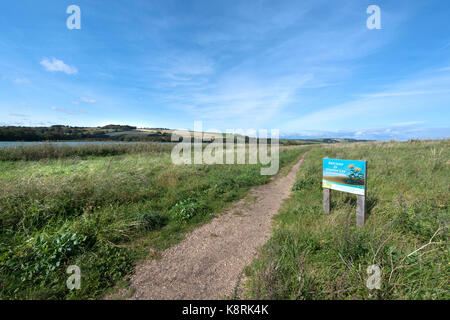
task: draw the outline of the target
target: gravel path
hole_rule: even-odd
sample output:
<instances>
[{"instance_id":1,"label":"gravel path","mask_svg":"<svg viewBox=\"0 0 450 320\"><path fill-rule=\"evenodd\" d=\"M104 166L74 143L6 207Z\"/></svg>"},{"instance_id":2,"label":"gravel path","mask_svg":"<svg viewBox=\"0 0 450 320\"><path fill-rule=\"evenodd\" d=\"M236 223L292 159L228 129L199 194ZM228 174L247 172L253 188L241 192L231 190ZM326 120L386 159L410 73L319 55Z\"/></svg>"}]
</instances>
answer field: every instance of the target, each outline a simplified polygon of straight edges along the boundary
<instances>
[{"instance_id":1,"label":"gravel path","mask_svg":"<svg viewBox=\"0 0 450 320\"><path fill-rule=\"evenodd\" d=\"M288 197L295 181L296 173L305 156L291 168L287 176L278 176L269 183L252 189L247 197L235 203L223 214L188 234L182 242L162 252L161 258L156 260L152 259L142 261L136 268L136 272L131 279L131 287L135 290L131 299L221 299L231 296L238 285L242 270L256 257L257 249L270 238L272 217L279 211L282 201Z\"/></svg>"}]
</instances>

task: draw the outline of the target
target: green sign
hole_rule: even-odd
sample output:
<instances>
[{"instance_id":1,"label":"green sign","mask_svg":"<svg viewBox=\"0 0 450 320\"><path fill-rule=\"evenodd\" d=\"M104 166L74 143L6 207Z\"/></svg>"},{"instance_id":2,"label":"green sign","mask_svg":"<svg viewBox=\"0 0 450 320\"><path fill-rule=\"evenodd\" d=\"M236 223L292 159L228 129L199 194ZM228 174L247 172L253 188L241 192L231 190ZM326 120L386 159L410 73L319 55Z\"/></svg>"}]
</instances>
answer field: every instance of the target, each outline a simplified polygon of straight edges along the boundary
<instances>
[{"instance_id":1,"label":"green sign","mask_svg":"<svg viewBox=\"0 0 450 320\"><path fill-rule=\"evenodd\" d=\"M366 183L366 161L356 160L351 160L333 159L323 158L323 187L326 188L351 193L361 195L365 195Z\"/></svg>"}]
</instances>

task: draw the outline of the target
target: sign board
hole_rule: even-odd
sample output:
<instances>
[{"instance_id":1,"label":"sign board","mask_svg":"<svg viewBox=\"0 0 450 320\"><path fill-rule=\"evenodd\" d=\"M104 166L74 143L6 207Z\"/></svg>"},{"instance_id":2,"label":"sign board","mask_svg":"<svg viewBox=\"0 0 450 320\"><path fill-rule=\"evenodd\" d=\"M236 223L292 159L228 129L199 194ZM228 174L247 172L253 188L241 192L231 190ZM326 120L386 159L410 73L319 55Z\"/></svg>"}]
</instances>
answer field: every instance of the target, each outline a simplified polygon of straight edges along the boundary
<instances>
[{"instance_id":1,"label":"sign board","mask_svg":"<svg viewBox=\"0 0 450 320\"><path fill-rule=\"evenodd\" d=\"M323 188L331 189L355 194L360 195L365 195L366 187L366 161L356 160L349 160L333 159L323 158Z\"/></svg>"}]
</instances>

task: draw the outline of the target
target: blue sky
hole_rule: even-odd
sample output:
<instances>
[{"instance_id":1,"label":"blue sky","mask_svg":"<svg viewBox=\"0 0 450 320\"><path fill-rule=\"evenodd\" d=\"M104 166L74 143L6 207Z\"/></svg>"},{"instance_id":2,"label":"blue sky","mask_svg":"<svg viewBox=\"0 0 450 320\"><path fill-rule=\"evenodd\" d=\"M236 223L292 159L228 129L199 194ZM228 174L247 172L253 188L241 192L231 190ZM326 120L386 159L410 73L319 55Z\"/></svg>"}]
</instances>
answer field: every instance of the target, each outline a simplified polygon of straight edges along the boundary
<instances>
[{"instance_id":1,"label":"blue sky","mask_svg":"<svg viewBox=\"0 0 450 320\"><path fill-rule=\"evenodd\" d=\"M92 1L77 0L33 1L18 0L0 2L0 125L43 125L62 124L78 126L94 126L116 123L135 125L141 127L160 127L192 129L194 120L203 120L203 129L280 129L282 135L292 137L341 137L377 139L440 138L450 137L450 2L446 0L390 1L373 0L303 1L164 0ZM71 3L81 7L81 30L70 30L66 28L67 8ZM373 3L381 8L381 30L368 30L366 8Z\"/></svg>"}]
</instances>

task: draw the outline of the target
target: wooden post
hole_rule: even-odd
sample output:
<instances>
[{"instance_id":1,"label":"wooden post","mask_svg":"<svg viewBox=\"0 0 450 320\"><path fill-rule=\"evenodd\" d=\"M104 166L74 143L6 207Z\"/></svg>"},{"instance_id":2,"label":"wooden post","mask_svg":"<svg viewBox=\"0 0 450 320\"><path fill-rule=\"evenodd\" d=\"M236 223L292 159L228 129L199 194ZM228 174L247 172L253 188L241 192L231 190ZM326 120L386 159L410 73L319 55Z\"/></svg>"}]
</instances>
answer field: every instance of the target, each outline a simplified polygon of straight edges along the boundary
<instances>
[{"instance_id":1,"label":"wooden post","mask_svg":"<svg viewBox=\"0 0 450 320\"><path fill-rule=\"evenodd\" d=\"M356 218L356 222L358 226L363 226L365 222L366 201L366 199L365 195L357 195L357 199Z\"/></svg>"},{"instance_id":2,"label":"wooden post","mask_svg":"<svg viewBox=\"0 0 450 320\"><path fill-rule=\"evenodd\" d=\"M331 189L327 188L323 188L323 207L324 213L328 214L330 213L331 201Z\"/></svg>"},{"instance_id":3,"label":"wooden post","mask_svg":"<svg viewBox=\"0 0 450 320\"><path fill-rule=\"evenodd\" d=\"M358 226L362 226L365 224L366 206L367 183L367 161L365 161L365 171L364 184L365 182L364 189L364 195L357 195L357 199L356 218L356 222Z\"/></svg>"}]
</instances>

